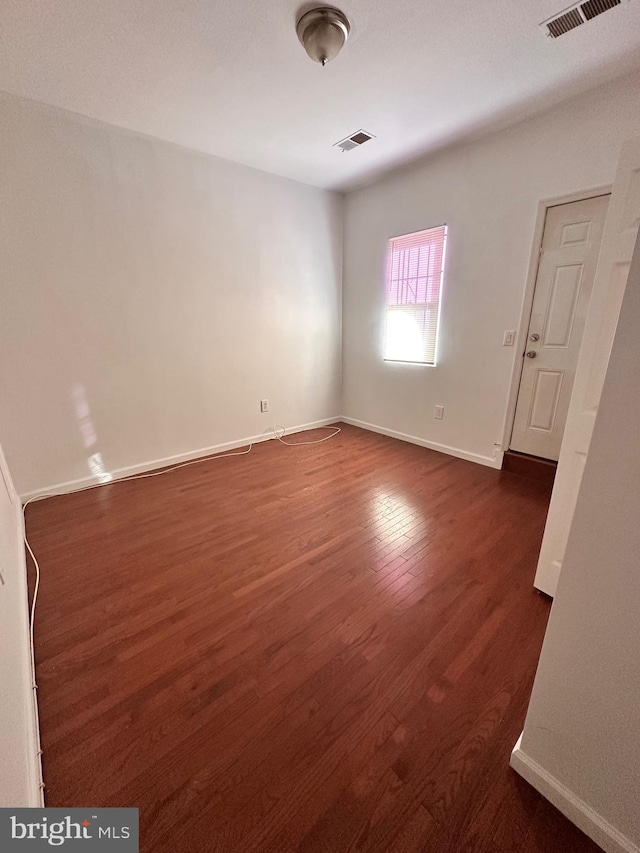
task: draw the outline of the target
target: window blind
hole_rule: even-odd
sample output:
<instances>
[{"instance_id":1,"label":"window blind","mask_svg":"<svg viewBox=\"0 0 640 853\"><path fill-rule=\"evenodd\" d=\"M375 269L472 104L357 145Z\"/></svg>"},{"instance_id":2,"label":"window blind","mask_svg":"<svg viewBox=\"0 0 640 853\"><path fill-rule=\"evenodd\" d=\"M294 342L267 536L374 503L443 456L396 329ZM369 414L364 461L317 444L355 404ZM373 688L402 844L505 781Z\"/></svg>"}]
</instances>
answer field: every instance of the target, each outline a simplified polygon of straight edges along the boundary
<instances>
[{"instance_id":1,"label":"window blind","mask_svg":"<svg viewBox=\"0 0 640 853\"><path fill-rule=\"evenodd\" d=\"M441 295L446 247L447 227L443 225L426 230L392 238L388 245L386 279L386 307L384 349L384 360L409 362L435 365L436 354Z\"/></svg>"}]
</instances>

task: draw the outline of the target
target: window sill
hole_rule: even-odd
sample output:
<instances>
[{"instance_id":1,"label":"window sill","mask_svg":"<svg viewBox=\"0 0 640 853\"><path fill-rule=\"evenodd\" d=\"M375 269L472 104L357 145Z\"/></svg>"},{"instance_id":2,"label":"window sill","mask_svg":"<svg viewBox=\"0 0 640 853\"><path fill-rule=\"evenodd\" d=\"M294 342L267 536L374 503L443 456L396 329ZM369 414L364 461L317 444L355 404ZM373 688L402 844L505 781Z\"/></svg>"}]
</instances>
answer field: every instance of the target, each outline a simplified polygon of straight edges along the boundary
<instances>
[{"instance_id":1,"label":"window sill","mask_svg":"<svg viewBox=\"0 0 640 853\"><path fill-rule=\"evenodd\" d=\"M405 360L391 359L384 358L383 361L388 364L397 364L414 365L424 367L429 367L433 368L438 365L435 363Z\"/></svg>"}]
</instances>

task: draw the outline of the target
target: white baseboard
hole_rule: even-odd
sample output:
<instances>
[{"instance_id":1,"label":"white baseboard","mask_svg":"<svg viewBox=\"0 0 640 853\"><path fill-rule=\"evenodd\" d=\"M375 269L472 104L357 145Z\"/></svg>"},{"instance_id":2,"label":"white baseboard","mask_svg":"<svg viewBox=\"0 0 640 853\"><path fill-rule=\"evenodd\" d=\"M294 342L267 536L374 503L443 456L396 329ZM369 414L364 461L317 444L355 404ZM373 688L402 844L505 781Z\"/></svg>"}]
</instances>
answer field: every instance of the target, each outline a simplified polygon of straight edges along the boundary
<instances>
[{"instance_id":1,"label":"white baseboard","mask_svg":"<svg viewBox=\"0 0 640 853\"><path fill-rule=\"evenodd\" d=\"M249 445L266 441L274 438L273 431L268 432L206 447L184 453L153 460L109 471L111 478L108 482L116 481L134 475L220 453ZM98 485L102 482L97 474L86 477L55 484L19 495L23 503L33 497L45 494L57 495L81 490L90 486ZM342 419L338 416L292 427L286 427L287 435L328 425L338 422Z\"/></svg>"},{"instance_id":2,"label":"white baseboard","mask_svg":"<svg viewBox=\"0 0 640 853\"><path fill-rule=\"evenodd\" d=\"M640 848L541 766L523 752L521 746L522 734L511 754L510 765L518 773L572 822L603 849L607 853L640 853Z\"/></svg>"},{"instance_id":3,"label":"white baseboard","mask_svg":"<svg viewBox=\"0 0 640 853\"><path fill-rule=\"evenodd\" d=\"M341 419L347 423L367 430L414 444L472 462L496 469L502 468L503 451L497 452L495 458L474 453L400 432L377 425L361 421L344 415Z\"/></svg>"}]
</instances>

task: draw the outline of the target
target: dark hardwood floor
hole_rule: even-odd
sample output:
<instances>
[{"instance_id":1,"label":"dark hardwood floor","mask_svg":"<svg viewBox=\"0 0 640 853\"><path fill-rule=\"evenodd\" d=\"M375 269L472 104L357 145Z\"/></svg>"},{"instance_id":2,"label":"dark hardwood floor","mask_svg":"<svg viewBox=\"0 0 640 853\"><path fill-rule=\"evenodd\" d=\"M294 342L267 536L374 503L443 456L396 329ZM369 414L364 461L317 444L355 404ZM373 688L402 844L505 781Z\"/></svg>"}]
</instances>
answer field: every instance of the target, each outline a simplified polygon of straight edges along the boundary
<instances>
[{"instance_id":1,"label":"dark hardwood floor","mask_svg":"<svg viewBox=\"0 0 640 853\"><path fill-rule=\"evenodd\" d=\"M41 562L42 578L36 621L36 652L47 805L139 806L142 850L157 853L226 852L461 851L595 851L599 850L508 767L509 754L521 730L550 605L531 586L547 508L548 488L524 479L346 426L338 437L315 446L292 448L273 441L256 446L249 455L207 462L154 478L111 485L34 504L27 509L28 535Z\"/></svg>"}]
</instances>

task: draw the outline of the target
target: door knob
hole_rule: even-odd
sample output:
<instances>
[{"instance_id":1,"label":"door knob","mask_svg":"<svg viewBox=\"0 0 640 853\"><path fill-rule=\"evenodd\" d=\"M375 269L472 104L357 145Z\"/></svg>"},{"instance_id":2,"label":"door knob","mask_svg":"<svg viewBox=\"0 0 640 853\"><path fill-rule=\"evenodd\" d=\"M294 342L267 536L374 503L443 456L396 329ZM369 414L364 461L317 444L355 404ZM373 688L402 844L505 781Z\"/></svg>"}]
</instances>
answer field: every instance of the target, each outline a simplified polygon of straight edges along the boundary
<instances>
[{"instance_id":1,"label":"door knob","mask_svg":"<svg viewBox=\"0 0 640 853\"><path fill-rule=\"evenodd\" d=\"M530 335L530 339L531 341L536 342L539 340L540 336L538 333L534 333Z\"/></svg>"},{"instance_id":2,"label":"door knob","mask_svg":"<svg viewBox=\"0 0 640 853\"><path fill-rule=\"evenodd\" d=\"M532 350L526 352L526 356L531 359L535 358L537 354L537 352Z\"/></svg>"}]
</instances>

